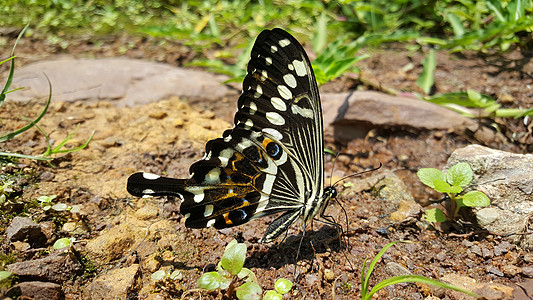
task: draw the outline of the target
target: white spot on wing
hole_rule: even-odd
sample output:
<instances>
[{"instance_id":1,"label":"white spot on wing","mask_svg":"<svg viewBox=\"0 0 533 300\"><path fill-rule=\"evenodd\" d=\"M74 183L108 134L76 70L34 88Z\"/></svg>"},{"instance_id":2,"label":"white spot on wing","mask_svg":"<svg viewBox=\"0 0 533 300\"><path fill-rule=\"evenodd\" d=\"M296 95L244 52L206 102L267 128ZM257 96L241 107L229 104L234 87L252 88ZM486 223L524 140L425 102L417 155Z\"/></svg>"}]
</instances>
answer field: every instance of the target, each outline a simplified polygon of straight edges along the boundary
<instances>
[{"instance_id":1,"label":"white spot on wing","mask_svg":"<svg viewBox=\"0 0 533 300\"><path fill-rule=\"evenodd\" d=\"M289 63L287 67L288 67L289 70L293 71L294 69L294 65L293 67L292 63Z\"/></svg>"},{"instance_id":2,"label":"white spot on wing","mask_svg":"<svg viewBox=\"0 0 533 300\"><path fill-rule=\"evenodd\" d=\"M187 219L190 217L190 213L188 213L184 215L184 218Z\"/></svg>"},{"instance_id":3,"label":"white spot on wing","mask_svg":"<svg viewBox=\"0 0 533 300\"><path fill-rule=\"evenodd\" d=\"M267 66L272 64L272 58L270 57L266 57L265 60Z\"/></svg>"},{"instance_id":4,"label":"white spot on wing","mask_svg":"<svg viewBox=\"0 0 533 300\"><path fill-rule=\"evenodd\" d=\"M204 179L204 182L207 184L213 184L218 183L220 182L220 178L221 170L218 168L213 168L213 169L209 171L206 175Z\"/></svg>"},{"instance_id":5,"label":"white spot on wing","mask_svg":"<svg viewBox=\"0 0 533 300\"><path fill-rule=\"evenodd\" d=\"M261 70L261 74L260 81L264 82L262 81L264 81L268 78L268 74L266 70L263 70L262 72Z\"/></svg>"},{"instance_id":6,"label":"white spot on wing","mask_svg":"<svg viewBox=\"0 0 533 300\"><path fill-rule=\"evenodd\" d=\"M148 195L156 193L151 189L146 189L141 192L144 194L148 194Z\"/></svg>"},{"instance_id":7,"label":"white spot on wing","mask_svg":"<svg viewBox=\"0 0 533 300\"><path fill-rule=\"evenodd\" d=\"M253 115L254 115L257 110L257 104L256 106L255 102L251 102L249 106L250 110L250 114Z\"/></svg>"},{"instance_id":8,"label":"white spot on wing","mask_svg":"<svg viewBox=\"0 0 533 300\"><path fill-rule=\"evenodd\" d=\"M279 45L282 47L285 47L289 45L290 43L291 42L287 39L283 39L279 41Z\"/></svg>"},{"instance_id":9,"label":"white spot on wing","mask_svg":"<svg viewBox=\"0 0 533 300\"><path fill-rule=\"evenodd\" d=\"M273 124L276 125L283 125L285 124L285 120L281 115L276 112L267 112L266 115L267 120Z\"/></svg>"},{"instance_id":10,"label":"white spot on wing","mask_svg":"<svg viewBox=\"0 0 533 300\"><path fill-rule=\"evenodd\" d=\"M142 175L144 179L150 180L154 180L160 178L160 176L155 174L149 173L143 173Z\"/></svg>"},{"instance_id":11,"label":"white spot on wing","mask_svg":"<svg viewBox=\"0 0 533 300\"><path fill-rule=\"evenodd\" d=\"M216 220L214 219L212 219L208 221L206 227L210 227L214 224Z\"/></svg>"},{"instance_id":12,"label":"white spot on wing","mask_svg":"<svg viewBox=\"0 0 533 300\"><path fill-rule=\"evenodd\" d=\"M283 137L281 133L277 130L272 128L265 128L261 130L263 131L262 132L269 134L272 136L277 140L281 140Z\"/></svg>"},{"instance_id":13,"label":"white spot on wing","mask_svg":"<svg viewBox=\"0 0 533 300\"><path fill-rule=\"evenodd\" d=\"M251 129L249 128L253 127L253 121L251 119L247 119L247 120L244 124L246 129Z\"/></svg>"},{"instance_id":14,"label":"white spot on wing","mask_svg":"<svg viewBox=\"0 0 533 300\"><path fill-rule=\"evenodd\" d=\"M278 48L274 45L272 45L270 51L273 53L277 52Z\"/></svg>"},{"instance_id":15,"label":"white spot on wing","mask_svg":"<svg viewBox=\"0 0 533 300\"><path fill-rule=\"evenodd\" d=\"M203 191L200 191L200 193L196 193L193 198L194 202L199 203L203 201L205 194L204 195Z\"/></svg>"},{"instance_id":16,"label":"white spot on wing","mask_svg":"<svg viewBox=\"0 0 533 300\"><path fill-rule=\"evenodd\" d=\"M291 112L292 110L293 114L298 114L304 117L313 119L312 118L314 117L313 111L311 109L305 108L300 107L296 105L292 105L291 108Z\"/></svg>"},{"instance_id":17,"label":"white spot on wing","mask_svg":"<svg viewBox=\"0 0 533 300\"><path fill-rule=\"evenodd\" d=\"M226 142L230 142L232 140L232 136L230 135L229 135L225 137L224 140Z\"/></svg>"},{"instance_id":18,"label":"white spot on wing","mask_svg":"<svg viewBox=\"0 0 533 300\"><path fill-rule=\"evenodd\" d=\"M292 98L292 94L291 92L286 86L282 85L278 85L277 88L278 91L281 97L287 100L291 99Z\"/></svg>"},{"instance_id":19,"label":"white spot on wing","mask_svg":"<svg viewBox=\"0 0 533 300\"><path fill-rule=\"evenodd\" d=\"M252 144L252 142L251 141L247 139L244 139L239 143L235 147L237 151L241 152L245 149L251 146Z\"/></svg>"},{"instance_id":20,"label":"white spot on wing","mask_svg":"<svg viewBox=\"0 0 533 300\"><path fill-rule=\"evenodd\" d=\"M228 163L230 158L233 156L234 150L230 148L223 149L220 153L219 157L218 157L221 162L221 166L223 167L226 167Z\"/></svg>"},{"instance_id":21,"label":"white spot on wing","mask_svg":"<svg viewBox=\"0 0 533 300\"><path fill-rule=\"evenodd\" d=\"M272 97L271 99L271 103L275 109L282 111L286 111L286 106L285 102L281 99L277 97Z\"/></svg>"},{"instance_id":22,"label":"white spot on wing","mask_svg":"<svg viewBox=\"0 0 533 300\"><path fill-rule=\"evenodd\" d=\"M294 60L293 63L296 73L298 76L302 77L307 75L307 72L304 61Z\"/></svg>"},{"instance_id":23,"label":"white spot on wing","mask_svg":"<svg viewBox=\"0 0 533 300\"><path fill-rule=\"evenodd\" d=\"M263 88L259 85L256 86L256 91L253 96L255 97L253 98L259 98L262 94L263 93L262 89Z\"/></svg>"},{"instance_id":24,"label":"white spot on wing","mask_svg":"<svg viewBox=\"0 0 533 300\"><path fill-rule=\"evenodd\" d=\"M289 87L294 88L298 85L297 84L295 77L291 74L287 74L283 76L283 78L285 82Z\"/></svg>"},{"instance_id":25,"label":"white spot on wing","mask_svg":"<svg viewBox=\"0 0 533 300\"><path fill-rule=\"evenodd\" d=\"M212 205L206 205L204 213L204 217L206 217L210 216L213 212L214 206Z\"/></svg>"}]
</instances>

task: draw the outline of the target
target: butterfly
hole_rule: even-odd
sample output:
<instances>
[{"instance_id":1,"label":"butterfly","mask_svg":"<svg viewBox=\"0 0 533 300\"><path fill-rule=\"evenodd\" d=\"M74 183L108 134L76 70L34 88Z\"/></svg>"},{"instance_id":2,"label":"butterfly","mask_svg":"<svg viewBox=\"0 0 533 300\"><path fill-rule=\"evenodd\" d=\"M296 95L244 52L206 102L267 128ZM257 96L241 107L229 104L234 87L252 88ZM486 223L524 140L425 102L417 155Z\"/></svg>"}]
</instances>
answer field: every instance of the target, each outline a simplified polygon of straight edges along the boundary
<instances>
[{"instance_id":1,"label":"butterfly","mask_svg":"<svg viewBox=\"0 0 533 300\"><path fill-rule=\"evenodd\" d=\"M241 225L254 219L274 214L280 214L267 228L261 241L266 243L274 241L299 219L303 218L303 226L318 215L322 216L329 201L338 194L333 186L324 188L323 120L319 93L313 70L306 52L298 41L283 29L262 30L254 44L243 85L243 90L238 100L238 110L235 115L233 128L225 131L221 137L207 142L204 158L190 165L190 179L172 179L148 173L135 173L128 178L127 191L134 196L175 196L181 199L180 213L186 218L185 226L189 228L201 228L212 227L219 229Z\"/></svg>"}]
</instances>

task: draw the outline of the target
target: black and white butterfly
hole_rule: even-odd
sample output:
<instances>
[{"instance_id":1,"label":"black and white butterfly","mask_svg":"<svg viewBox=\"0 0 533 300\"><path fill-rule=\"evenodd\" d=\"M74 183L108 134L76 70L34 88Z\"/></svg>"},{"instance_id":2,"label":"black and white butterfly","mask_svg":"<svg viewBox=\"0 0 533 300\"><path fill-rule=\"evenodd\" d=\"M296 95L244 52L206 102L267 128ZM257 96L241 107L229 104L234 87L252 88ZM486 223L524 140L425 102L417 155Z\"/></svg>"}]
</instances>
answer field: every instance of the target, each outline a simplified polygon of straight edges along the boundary
<instances>
[{"instance_id":1,"label":"black and white butterfly","mask_svg":"<svg viewBox=\"0 0 533 300\"><path fill-rule=\"evenodd\" d=\"M243 91L238 101L238 110L235 116L233 129L226 130L222 137L209 141L206 145L206 156L190 166L190 179L173 179L147 173L135 173L128 178L127 191L135 196L159 196L168 195L180 197L182 201L180 211L186 218L185 225L190 228L203 228L213 226L218 229L241 225L253 219L277 213L282 213L267 227L262 242L272 242L282 234L299 218L303 218L303 227L316 216L322 215L329 201L337 193L334 187L324 188L323 121L318 88L310 62L304 49L296 39L284 30L278 28L261 32L253 46L243 85Z\"/></svg>"}]
</instances>

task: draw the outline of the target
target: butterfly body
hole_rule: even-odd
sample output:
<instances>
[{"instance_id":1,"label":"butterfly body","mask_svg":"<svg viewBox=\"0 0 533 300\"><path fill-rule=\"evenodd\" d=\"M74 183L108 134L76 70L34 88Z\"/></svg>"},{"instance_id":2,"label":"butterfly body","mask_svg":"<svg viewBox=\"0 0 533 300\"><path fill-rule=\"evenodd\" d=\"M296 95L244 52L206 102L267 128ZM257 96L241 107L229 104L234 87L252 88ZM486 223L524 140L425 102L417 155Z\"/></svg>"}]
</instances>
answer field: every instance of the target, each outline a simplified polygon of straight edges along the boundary
<instances>
[{"instance_id":1,"label":"butterfly body","mask_svg":"<svg viewBox=\"0 0 533 300\"><path fill-rule=\"evenodd\" d=\"M298 219L302 218L304 224L323 212L329 201L337 193L333 187L323 188L323 131L321 106L316 81L308 58L303 48L294 37L280 29L264 30L258 37L254 45L243 84L243 91L238 102L238 110L234 119L234 128L224 132L222 137L209 141L206 145L206 154L203 159L190 166L190 179L172 179L146 173L137 173L129 176L127 190L134 196L157 196L170 195L182 198L180 211L186 218L185 225L190 228L214 227L218 229L241 225L253 219L273 214L283 213L268 226L262 241L271 242L281 235Z\"/></svg>"}]
</instances>

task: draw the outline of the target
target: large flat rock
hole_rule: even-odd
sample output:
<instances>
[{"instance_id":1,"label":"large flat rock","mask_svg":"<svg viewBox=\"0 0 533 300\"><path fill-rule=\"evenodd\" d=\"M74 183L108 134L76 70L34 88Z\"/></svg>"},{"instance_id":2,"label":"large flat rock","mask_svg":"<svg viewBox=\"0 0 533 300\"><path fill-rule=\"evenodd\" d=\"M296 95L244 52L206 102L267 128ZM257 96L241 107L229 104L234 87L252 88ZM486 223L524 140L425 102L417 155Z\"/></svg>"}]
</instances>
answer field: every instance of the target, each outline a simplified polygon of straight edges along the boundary
<instances>
[{"instance_id":1,"label":"large flat rock","mask_svg":"<svg viewBox=\"0 0 533 300\"><path fill-rule=\"evenodd\" d=\"M49 78L52 85L52 101L76 101L109 100L119 107L143 104L169 98L173 96L206 99L219 99L231 91L228 87L221 83L228 78L223 75L217 75L197 70L186 69L170 66L165 64L132 59L116 58L108 58L106 59L67 59L44 61L35 63L16 69L12 87L24 87L24 89L8 95L9 99L17 101L26 101L36 98L48 97L49 93L49 86L44 73Z\"/></svg>"}]
</instances>

